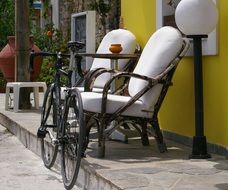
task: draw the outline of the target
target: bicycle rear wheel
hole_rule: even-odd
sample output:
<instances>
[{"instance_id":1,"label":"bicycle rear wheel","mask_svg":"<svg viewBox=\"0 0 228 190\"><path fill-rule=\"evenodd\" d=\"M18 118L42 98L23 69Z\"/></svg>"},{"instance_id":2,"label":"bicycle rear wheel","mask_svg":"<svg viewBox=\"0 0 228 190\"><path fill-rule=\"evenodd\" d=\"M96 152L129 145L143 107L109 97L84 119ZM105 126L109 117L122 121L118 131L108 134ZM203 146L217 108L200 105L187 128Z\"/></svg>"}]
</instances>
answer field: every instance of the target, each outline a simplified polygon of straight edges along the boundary
<instances>
[{"instance_id":1,"label":"bicycle rear wheel","mask_svg":"<svg viewBox=\"0 0 228 190\"><path fill-rule=\"evenodd\" d=\"M45 94L41 113L41 126L38 131L37 135L41 138L41 154L43 162L46 167L50 169L54 164L57 156L58 148L58 144L56 143L57 133L57 115L55 102L56 102L53 95L54 95L54 85L50 85L47 90Z\"/></svg>"},{"instance_id":2,"label":"bicycle rear wheel","mask_svg":"<svg viewBox=\"0 0 228 190\"><path fill-rule=\"evenodd\" d=\"M64 185L66 189L71 189L74 185L76 181L79 171L81 159L83 152L83 145L85 134L85 128L84 123L82 102L81 98L80 93L77 89L73 89L70 94L70 95L66 97L64 113L62 127L63 140L61 144L61 171L63 178Z\"/></svg>"}]
</instances>

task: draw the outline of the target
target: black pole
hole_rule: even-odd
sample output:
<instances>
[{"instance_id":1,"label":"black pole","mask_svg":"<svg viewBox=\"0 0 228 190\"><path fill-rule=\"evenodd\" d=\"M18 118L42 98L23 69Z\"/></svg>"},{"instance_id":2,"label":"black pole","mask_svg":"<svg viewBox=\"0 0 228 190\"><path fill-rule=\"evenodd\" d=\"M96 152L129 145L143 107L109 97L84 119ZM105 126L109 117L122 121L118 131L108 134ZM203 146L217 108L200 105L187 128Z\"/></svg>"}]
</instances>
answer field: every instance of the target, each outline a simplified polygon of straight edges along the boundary
<instances>
[{"instance_id":1,"label":"black pole","mask_svg":"<svg viewBox=\"0 0 228 190\"><path fill-rule=\"evenodd\" d=\"M188 38L193 38L194 61L194 75L195 95L195 135L193 138L192 154L189 157L193 159L204 159L211 158L211 155L207 153L207 145L206 136L204 136L204 122L203 101L203 85L202 58L202 38L207 38L207 35L190 35L192 36L188 36Z\"/></svg>"}]
</instances>

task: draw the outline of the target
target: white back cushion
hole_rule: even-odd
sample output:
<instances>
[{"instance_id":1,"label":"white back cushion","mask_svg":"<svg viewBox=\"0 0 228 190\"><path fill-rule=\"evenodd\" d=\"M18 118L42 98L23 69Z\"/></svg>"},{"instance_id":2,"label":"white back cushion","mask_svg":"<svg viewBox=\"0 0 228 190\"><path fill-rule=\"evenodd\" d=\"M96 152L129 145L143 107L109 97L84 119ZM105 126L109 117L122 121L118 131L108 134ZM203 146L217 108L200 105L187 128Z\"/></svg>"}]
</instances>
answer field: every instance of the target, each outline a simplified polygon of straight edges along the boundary
<instances>
[{"instance_id":1,"label":"white back cushion","mask_svg":"<svg viewBox=\"0 0 228 190\"><path fill-rule=\"evenodd\" d=\"M154 77L163 72L174 58L175 58L180 51L182 47L183 40L181 35L179 31L172 27L167 26L162 28L157 31L152 35L144 48L134 72L135 73L150 77ZM153 87L153 88L140 98L147 107L147 109L153 109L154 104L156 103L163 85L159 84ZM140 79L132 78L129 83L129 92L130 96L133 96L141 90L148 83Z\"/></svg>"},{"instance_id":2,"label":"white back cushion","mask_svg":"<svg viewBox=\"0 0 228 190\"><path fill-rule=\"evenodd\" d=\"M121 52L123 54L133 54L135 50L136 46L136 38L130 31L123 29L117 29L109 32L105 35L98 48L96 53L110 53L109 48L111 44L121 44L123 49ZM101 59L95 58L92 64L91 69L102 68L111 68L110 65L110 60L108 59ZM102 88L106 82L110 79L110 75L108 74L102 74L101 76L97 78L94 84L95 87L100 87ZM119 64L118 69L121 70L126 64L129 60L125 59L123 59L118 61Z\"/></svg>"}]
</instances>

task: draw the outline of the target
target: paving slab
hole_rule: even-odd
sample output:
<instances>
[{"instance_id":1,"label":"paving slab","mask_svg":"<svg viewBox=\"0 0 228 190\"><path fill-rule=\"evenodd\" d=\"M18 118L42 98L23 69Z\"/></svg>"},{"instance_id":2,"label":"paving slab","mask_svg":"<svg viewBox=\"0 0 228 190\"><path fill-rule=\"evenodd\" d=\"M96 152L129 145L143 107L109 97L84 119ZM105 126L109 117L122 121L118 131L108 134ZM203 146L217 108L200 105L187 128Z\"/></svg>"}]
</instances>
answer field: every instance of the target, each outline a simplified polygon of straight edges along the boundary
<instances>
[{"instance_id":1,"label":"paving slab","mask_svg":"<svg viewBox=\"0 0 228 190\"><path fill-rule=\"evenodd\" d=\"M92 139L87 150L87 156L82 161L80 173L77 182L78 186L82 189L89 190L160 190L228 190L228 160L223 156L213 154L211 159L201 160L188 159L188 157L191 152L191 148L171 141L165 140L168 147L168 152L163 154L159 153L156 143L152 136L150 139L150 146L143 147L139 138L133 138L129 139L128 144L115 141L107 141L106 148L106 157L102 159L98 159L96 156L96 139ZM0 122L17 136L25 146L40 156L39 140L36 137L36 133L40 120L40 110L25 110L15 113L12 111L6 111L4 108L4 94L0 94Z\"/></svg>"}]
</instances>

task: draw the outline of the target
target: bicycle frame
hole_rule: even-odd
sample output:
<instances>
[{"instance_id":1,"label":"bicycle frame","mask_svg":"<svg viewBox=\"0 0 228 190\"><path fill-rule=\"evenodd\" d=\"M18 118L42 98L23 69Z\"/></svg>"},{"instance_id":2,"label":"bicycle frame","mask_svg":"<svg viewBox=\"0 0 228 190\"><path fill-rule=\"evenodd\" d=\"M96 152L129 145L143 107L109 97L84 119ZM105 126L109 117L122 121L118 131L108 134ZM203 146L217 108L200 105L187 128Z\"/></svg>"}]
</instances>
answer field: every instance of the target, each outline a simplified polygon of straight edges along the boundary
<instances>
[{"instance_id":1,"label":"bicycle frame","mask_svg":"<svg viewBox=\"0 0 228 190\"><path fill-rule=\"evenodd\" d=\"M61 52L57 53L41 52L36 53L32 52L30 58L30 68L32 68L33 58L36 56L49 56L54 57L57 59L55 64L55 68L56 72L54 78L54 80L52 84L51 91L54 92L54 97L56 109L56 122L58 133L57 132L57 137L59 137L59 135L58 135L61 130L60 128L61 124L60 122L62 118L61 119L62 115L61 96L61 81L60 83L61 76L66 76L68 81L67 85L66 85L69 89L71 86L71 78L72 72L71 70L69 71L68 72L62 69L63 65L62 62L62 58L65 57L70 57L70 55L68 54L62 54ZM41 130L38 130L38 137L39 137L43 138L46 134L46 132L48 132L50 137L52 140L52 141L57 143L59 141L53 137L52 133L51 135L49 130L44 132L41 128Z\"/></svg>"}]
</instances>

